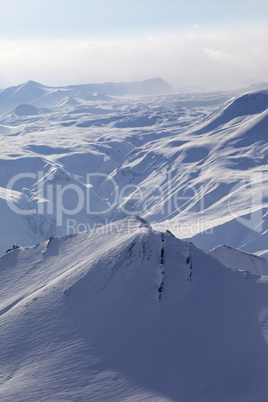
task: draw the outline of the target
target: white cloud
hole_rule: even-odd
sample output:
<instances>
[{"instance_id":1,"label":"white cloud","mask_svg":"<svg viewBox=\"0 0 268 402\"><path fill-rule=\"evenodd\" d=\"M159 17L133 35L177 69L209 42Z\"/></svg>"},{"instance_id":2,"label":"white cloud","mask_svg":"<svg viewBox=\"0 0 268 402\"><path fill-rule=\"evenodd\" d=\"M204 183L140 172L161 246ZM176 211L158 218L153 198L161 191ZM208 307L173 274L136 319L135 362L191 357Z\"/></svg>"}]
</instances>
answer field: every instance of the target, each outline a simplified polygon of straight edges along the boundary
<instances>
[{"instance_id":1,"label":"white cloud","mask_svg":"<svg viewBox=\"0 0 268 402\"><path fill-rule=\"evenodd\" d=\"M211 49L207 48L204 48L204 52L210 59L215 61L218 62L227 62L232 60L232 56L229 54L220 50Z\"/></svg>"},{"instance_id":2,"label":"white cloud","mask_svg":"<svg viewBox=\"0 0 268 402\"><path fill-rule=\"evenodd\" d=\"M51 85L62 85L76 83L137 80L151 77L160 76L177 86L193 86L197 85L209 88L222 88L241 85L242 81L252 77L259 81L268 80L268 36L267 29L254 27L250 30L245 27L227 32L198 30L194 27L191 31L178 35L147 35L143 37L122 39L97 39L99 38L25 41L0 41L1 62L0 73L2 87L26 81L30 79Z\"/></svg>"}]
</instances>

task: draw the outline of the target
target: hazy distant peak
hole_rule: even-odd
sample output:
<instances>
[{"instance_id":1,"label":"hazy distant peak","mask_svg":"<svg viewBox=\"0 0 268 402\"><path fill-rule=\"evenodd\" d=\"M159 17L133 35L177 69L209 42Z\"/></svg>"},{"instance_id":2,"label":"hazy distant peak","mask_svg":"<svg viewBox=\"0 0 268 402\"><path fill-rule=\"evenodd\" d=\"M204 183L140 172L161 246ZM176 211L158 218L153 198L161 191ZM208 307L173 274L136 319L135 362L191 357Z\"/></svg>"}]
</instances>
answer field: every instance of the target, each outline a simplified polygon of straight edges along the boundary
<instances>
[{"instance_id":1,"label":"hazy distant peak","mask_svg":"<svg viewBox=\"0 0 268 402\"><path fill-rule=\"evenodd\" d=\"M126 82L110 82L91 84L73 85L66 87L68 89L84 91L95 92L99 92L105 95L118 96L140 96L162 94L168 94L174 92L174 88L169 84L161 78L157 77L158 78L147 79L142 81Z\"/></svg>"},{"instance_id":2,"label":"hazy distant peak","mask_svg":"<svg viewBox=\"0 0 268 402\"><path fill-rule=\"evenodd\" d=\"M70 85L65 87L61 86L53 87L44 85L34 81L30 80L17 86L7 88L0 91L0 112L10 111L21 104L33 104L39 108L69 105L73 105L77 101L73 98L77 98L89 101L104 101L109 99L109 96L121 96L125 97L154 95L169 94L174 92L174 88L160 77L142 81L128 82L111 82L92 84L88 84Z\"/></svg>"},{"instance_id":3,"label":"hazy distant peak","mask_svg":"<svg viewBox=\"0 0 268 402\"><path fill-rule=\"evenodd\" d=\"M24 85L22 86L33 87L43 87L45 86L37 82L32 80L28 80L28 81L21 85Z\"/></svg>"},{"instance_id":4,"label":"hazy distant peak","mask_svg":"<svg viewBox=\"0 0 268 402\"><path fill-rule=\"evenodd\" d=\"M254 83L248 86L247 89L251 91L254 91L264 89L268 89L268 82L260 82L258 83Z\"/></svg>"},{"instance_id":5,"label":"hazy distant peak","mask_svg":"<svg viewBox=\"0 0 268 402\"><path fill-rule=\"evenodd\" d=\"M72 97L68 97L67 99L62 102L59 106L75 106L79 104L79 101L76 99Z\"/></svg>"}]
</instances>

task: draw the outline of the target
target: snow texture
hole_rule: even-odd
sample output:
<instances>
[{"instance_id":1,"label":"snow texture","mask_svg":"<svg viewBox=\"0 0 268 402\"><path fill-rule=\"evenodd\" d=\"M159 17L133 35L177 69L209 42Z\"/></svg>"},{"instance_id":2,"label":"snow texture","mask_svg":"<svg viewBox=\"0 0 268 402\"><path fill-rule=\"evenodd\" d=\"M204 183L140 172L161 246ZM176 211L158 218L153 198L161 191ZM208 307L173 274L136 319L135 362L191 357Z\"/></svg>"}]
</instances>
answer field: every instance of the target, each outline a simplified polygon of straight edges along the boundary
<instances>
[{"instance_id":1,"label":"snow texture","mask_svg":"<svg viewBox=\"0 0 268 402\"><path fill-rule=\"evenodd\" d=\"M192 402L266 402L268 393L268 266L265 258L268 254L268 144L268 85L260 84L246 92L196 93L178 93L161 78L139 82L94 84L52 88L32 81L0 91L0 296L0 399L4 401L167 401ZM77 208L80 199L88 201Z\"/></svg>"},{"instance_id":2,"label":"snow texture","mask_svg":"<svg viewBox=\"0 0 268 402\"><path fill-rule=\"evenodd\" d=\"M267 372L268 368L268 277L228 268L217 260L189 243L178 239L168 232L155 232L145 220L132 217L92 231L50 240L32 247L14 249L0 258L0 318L1 322L0 343L0 399L7 401L87 400L100 401L140 401L243 402L247 401L266 402L268 392Z\"/></svg>"},{"instance_id":3,"label":"snow texture","mask_svg":"<svg viewBox=\"0 0 268 402\"><path fill-rule=\"evenodd\" d=\"M191 239L199 247L207 251L223 243L248 252L267 255L268 217L267 213L268 195L267 139L268 125L268 90L264 89L242 94L235 93L171 94L172 88L160 78L136 83L112 83L51 88L32 81L0 91L0 134L1 148L0 171L0 255L15 243L24 246L47 240L51 236L59 236L87 229L132 215L143 216L159 230L169 230L180 238ZM55 204L38 188L38 183L46 187L52 183L54 195L58 186L79 186L85 196L88 187L87 174L104 174L108 179L99 178L92 181L90 195L91 215L83 208L77 213L62 216L62 222L57 223ZM20 179L7 194L6 188L10 179L21 172L36 173L42 171L44 178ZM74 209L77 204L77 195L71 192L62 195L65 208ZM21 215L9 209L7 200L14 203L16 209L29 211L41 206L42 213ZM68 218L77 223L69 231ZM116 191L124 195L119 200L115 200ZM169 94L157 95L164 92Z\"/></svg>"}]
</instances>

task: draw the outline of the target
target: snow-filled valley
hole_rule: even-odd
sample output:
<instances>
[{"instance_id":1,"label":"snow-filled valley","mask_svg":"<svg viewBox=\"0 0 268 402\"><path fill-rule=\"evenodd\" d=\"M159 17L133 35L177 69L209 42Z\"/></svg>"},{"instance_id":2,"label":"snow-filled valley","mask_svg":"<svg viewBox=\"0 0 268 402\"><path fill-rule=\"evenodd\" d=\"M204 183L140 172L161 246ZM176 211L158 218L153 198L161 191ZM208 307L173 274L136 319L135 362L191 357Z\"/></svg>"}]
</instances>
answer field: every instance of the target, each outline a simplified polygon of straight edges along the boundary
<instances>
[{"instance_id":1,"label":"snow-filled valley","mask_svg":"<svg viewBox=\"0 0 268 402\"><path fill-rule=\"evenodd\" d=\"M268 259L268 85L233 92L195 93L178 93L161 78L141 82L80 85L53 88L32 81L0 91L0 321L0 399L4 401L99 401L266 402L268 397Z\"/></svg>"}]
</instances>

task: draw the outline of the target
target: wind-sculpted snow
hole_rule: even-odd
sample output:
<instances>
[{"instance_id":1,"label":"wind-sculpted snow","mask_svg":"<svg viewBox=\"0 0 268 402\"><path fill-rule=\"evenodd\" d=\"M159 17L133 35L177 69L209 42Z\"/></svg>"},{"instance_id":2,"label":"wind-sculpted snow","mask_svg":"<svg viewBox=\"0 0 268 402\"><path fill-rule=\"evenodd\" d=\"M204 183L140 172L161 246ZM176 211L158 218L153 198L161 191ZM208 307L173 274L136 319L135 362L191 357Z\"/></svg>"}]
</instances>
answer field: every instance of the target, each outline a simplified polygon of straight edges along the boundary
<instances>
[{"instance_id":1,"label":"wind-sculpted snow","mask_svg":"<svg viewBox=\"0 0 268 402\"><path fill-rule=\"evenodd\" d=\"M268 278L228 268L209 255L199 250L190 243L177 239L170 233L155 232L145 220L133 217L87 232L61 238L50 238L47 242L26 248L17 247L0 258L0 361L0 400L20 401L71 400L117 401L121 400L215 402L232 401L241 402L248 401L265 402L267 398L268 340L267 322L268 316Z\"/></svg>"},{"instance_id":2,"label":"wind-sculpted snow","mask_svg":"<svg viewBox=\"0 0 268 402\"><path fill-rule=\"evenodd\" d=\"M231 122L232 120L236 120L240 119L249 115L260 114L264 112L268 109L268 90L263 90L263 91L248 93L239 96L235 98L230 101L225 105L211 117L198 132L203 133L208 132L224 124Z\"/></svg>"},{"instance_id":3,"label":"wind-sculpted snow","mask_svg":"<svg viewBox=\"0 0 268 402\"><path fill-rule=\"evenodd\" d=\"M196 244L207 251L223 243L251 252L261 253L267 251L268 233L267 207L268 203L267 146L267 90L258 91L239 95L232 93L152 95L154 85L154 93L169 92L170 88L159 79L147 82L118 84L111 83L53 88L31 82L0 91L0 139L1 143L0 174L0 198L1 204L0 255L15 243L24 246L47 240L51 236L58 236L84 231L132 215L144 216L155 228L171 230L179 238L192 238Z\"/></svg>"}]
</instances>

